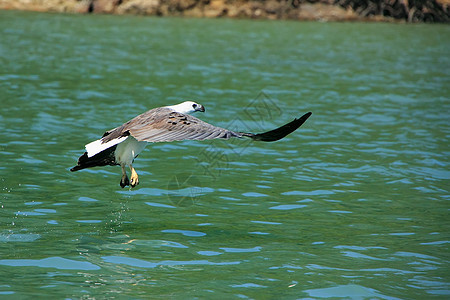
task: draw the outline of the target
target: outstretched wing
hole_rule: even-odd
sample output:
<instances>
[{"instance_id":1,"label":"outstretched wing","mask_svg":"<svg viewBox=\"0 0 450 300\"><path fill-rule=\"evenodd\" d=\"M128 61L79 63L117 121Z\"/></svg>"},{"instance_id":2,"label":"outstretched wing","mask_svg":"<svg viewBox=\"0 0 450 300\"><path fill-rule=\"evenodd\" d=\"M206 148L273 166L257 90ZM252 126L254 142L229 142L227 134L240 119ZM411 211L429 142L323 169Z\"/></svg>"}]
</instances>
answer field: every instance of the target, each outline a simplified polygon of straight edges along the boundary
<instances>
[{"instance_id":1,"label":"outstretched wing","mask_svg":"<svg viewBox=\"0 0 450 300\"><path fill-rule=\"evenodd\" d=\"M136 117L123 125L110 131L105 133L105 136L101 139L103 143L129 135L131 135L139 141L154 142L166 142L186 140L202 140L219 138L226 139L233 137L242 137L242 134L238 133L222 128L214 126L190 115L179 113L167 108L158 108L149 111Z\"/></svg>"},{"instance_id":2,"label":"outstretched wing","mask_svg":"<svg viewBox=\"0 0 450 300\"><path fill-rule=\"evenodd\" d=\"M123 125L105 133L104 137L100 140L105 143L131 135L139 141L152 142L166 142L186 140L228 139L235 137L248 137L260 141L266 141L266 142L279 140L294 131L304 123L311 113L304 114L304 116L274 130L259 134L236 132L212 125L190 115L179 113L167 108L162 107L151 110L136 117Z\"/></svg>"},{"instance_id":3,"label":"outstretched wing","mask_svg":"<svg viewBox=\"0 0 450 300\"><path fill-rule=\"evenodd\" d=\"M270 131L258 134L246 133L242 133L242 135L252 138L253 140L269 142L280 140L300 127L312 114L310 111L301 117L297 119L297 118L290 122L280 127Z\"/></svg>"}]
</instances>

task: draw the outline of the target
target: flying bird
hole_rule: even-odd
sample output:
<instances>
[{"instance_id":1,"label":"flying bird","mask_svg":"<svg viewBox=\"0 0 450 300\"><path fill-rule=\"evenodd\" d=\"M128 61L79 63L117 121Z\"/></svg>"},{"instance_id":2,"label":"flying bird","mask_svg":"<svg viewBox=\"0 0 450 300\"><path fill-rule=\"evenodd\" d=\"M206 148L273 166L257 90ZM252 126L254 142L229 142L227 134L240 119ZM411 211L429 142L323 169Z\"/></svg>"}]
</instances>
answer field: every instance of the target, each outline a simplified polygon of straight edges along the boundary
<instances>
[{"instance_id":1,"label":"flying bird","mask_svg":"<svg viewBox=\"0 0 450 300\"><path fill-rule=\"evenodd\" d=\"M190 115L195 112L205 112L204 106L191 101L186 101L177 105L154 108L136 117L120 126L105 132L102 138L85 145L86 152L79 157L77 165L69 170L76 171L87 168L110 165L120 165L122 170L120 185L123 189L126 186L135 187L139 182L138 175L132 164L134 160L144 149L148 143L161 142L168 142L186 140L199 140L218 139L241 138L246 137L257 141L272 142L283 138L297 129L309 118L312 113L308 112L301 117L273 130L258 134L232 131L212 125ZM130 169L132 175L128 178L126 171L127 165Z\"/></svg>"}]
</instances>

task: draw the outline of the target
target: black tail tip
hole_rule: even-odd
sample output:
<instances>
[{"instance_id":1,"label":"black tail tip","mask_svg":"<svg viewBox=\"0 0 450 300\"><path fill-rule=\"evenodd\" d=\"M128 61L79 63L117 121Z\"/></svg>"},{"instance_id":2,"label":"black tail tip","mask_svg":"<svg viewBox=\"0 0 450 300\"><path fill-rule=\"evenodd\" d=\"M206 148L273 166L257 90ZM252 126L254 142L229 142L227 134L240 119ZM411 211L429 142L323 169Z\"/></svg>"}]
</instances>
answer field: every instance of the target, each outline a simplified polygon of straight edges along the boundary
<instances>
[{"instance_id":1,"label":"black tail tip","mask_svg":"<svg viewBox=\"0 0 450 300\"><path fill-rule=\"evenodd\" d=\"M299 118L296 118L292 121L280 127L270 131L258 134L249 134L245 135L248 136L254 140L268 142L272 142L277 141L283 138L298 129L312 114L312 112L308 112Z\"/></svg>"}]
</instances>

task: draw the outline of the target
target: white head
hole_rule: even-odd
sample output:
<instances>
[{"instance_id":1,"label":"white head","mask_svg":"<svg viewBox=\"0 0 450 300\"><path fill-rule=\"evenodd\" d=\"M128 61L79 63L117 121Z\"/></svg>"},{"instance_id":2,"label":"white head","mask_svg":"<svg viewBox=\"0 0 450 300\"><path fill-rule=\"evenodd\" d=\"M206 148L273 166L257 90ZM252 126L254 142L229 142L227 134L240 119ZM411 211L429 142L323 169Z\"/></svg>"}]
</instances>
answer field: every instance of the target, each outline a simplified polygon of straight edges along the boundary
<instances>
[{"instance_id":1,"label":"white head","mask_svg":"<svg viewBox=\"0 0 450 300\"><path fill-rule=\"evenodd\" d=\"M170 106L165 106L168 108L172 109L177 112L185 114L189 114L198 111L204 112L205 110L205 108L200 104L196 103L192 101L186 101L184 102L176 105Z\"/></svg>"}]
</instances>

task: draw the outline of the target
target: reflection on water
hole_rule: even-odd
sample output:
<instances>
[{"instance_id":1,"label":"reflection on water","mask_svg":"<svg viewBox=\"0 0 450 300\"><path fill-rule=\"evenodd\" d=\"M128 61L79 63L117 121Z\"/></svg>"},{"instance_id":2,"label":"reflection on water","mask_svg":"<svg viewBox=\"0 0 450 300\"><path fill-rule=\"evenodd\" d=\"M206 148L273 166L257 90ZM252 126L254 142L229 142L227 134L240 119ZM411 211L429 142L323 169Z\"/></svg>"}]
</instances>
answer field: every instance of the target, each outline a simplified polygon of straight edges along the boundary
<instances>
[{"instance_id":1,"label":"reflection on water","mask_svg":"<svg viewBox=\"0 0 450 300\"><path fill-rule=\"evenodd\" d=\"M174 298L368 298L393 299L443 297L450 295L448 272L448 189L449 85L449 27L437 25L367 24L331 24L227 20L208 20L42 14L0 11L1 104L0 175L2 194L0 199L1 295L77 298L87 297ZM68 171L82 152L83 145L148 108L194 99L206 106L206 113L199 116L205 121L232 129L259 132L284 124L310 110L314 113L298 132L277 143L258 144L245 140L201 142L190 141L151 145L135 162L141 182L137 189L119 189L120 168L108 167L73 173Z\"/></svg>"},{"instance_id":2,"label":"reflection on water","mask_svg":"<svg viewBox=\"0 0 450 300\"><path fill-rule=\"evenodd\" d=\"M67 259L59 257L50 257L46 258L37 260L31 259L10 259L0 260L0 265L20 267L32 266L35 267L50 268L68 270L97 270L101 268L88 262L82 262L74 260Z\"/></svg>"}]
</instances>

